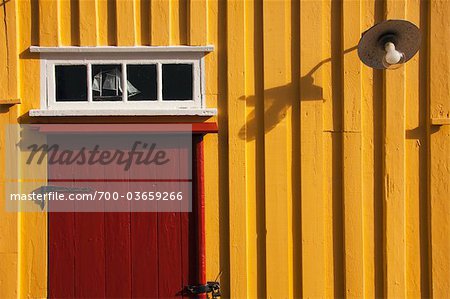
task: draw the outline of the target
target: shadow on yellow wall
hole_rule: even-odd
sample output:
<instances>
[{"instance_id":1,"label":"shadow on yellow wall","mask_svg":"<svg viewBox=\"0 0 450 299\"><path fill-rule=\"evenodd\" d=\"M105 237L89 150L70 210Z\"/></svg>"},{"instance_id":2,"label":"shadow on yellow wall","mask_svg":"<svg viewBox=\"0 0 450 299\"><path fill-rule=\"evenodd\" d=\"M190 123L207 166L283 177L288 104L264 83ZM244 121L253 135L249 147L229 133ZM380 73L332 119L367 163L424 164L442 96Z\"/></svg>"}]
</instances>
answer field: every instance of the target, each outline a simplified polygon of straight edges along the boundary
<instances>
[{"instance_id":1,"label":"shadow on yellow wall","mask_svg":"<svg viewBox=\"0 0 450 299\"><path fill-rule=\"evenodd\" d=\"M296 85L290 83L285 85L263 90L264 100L264 121L265 133L272 130L285 115L288 108L289 108L288 101L285 99L296 93ZM302 88L300 99L302 101L312 101L323 100L323 88L314 84L314 79L312 75L324 64L332 61L332 57L323 60L315 66L304 76L300 78L299 84ZM246 140L254 140L257 136L250 132L257 132L254 130L257 122L255 109L249 114L247 124L241 128L239 134L239 138ZM255 107L256 98L255 94L250 96L242 96L238 99L247 101L247 105ZM357 45L343 51L342 56L357 49Z\"/></svg>"}]
</instances>

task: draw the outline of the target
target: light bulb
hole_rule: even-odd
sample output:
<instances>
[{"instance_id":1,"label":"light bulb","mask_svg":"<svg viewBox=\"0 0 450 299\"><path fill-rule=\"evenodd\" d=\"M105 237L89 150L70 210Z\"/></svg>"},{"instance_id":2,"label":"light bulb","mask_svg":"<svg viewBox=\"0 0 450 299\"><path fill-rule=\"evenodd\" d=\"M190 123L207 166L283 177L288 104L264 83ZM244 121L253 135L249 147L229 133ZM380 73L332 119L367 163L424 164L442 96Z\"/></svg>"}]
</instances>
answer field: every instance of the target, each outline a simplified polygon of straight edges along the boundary
<instances>
[{"instance_id":1,"label":"light bulb","mask_svg":"<svg viewBox=\"0 0 450 299\"><path fill-rule=\"evenodd\" d=\"M400 67L404 60L404 55L403 53L396 50L395 47L394 43L390 42L385 43L385 48L386 54L383 58L382 62L385 67L389 69L395 69L399 67Z\"/></svg>"}]
</instances>

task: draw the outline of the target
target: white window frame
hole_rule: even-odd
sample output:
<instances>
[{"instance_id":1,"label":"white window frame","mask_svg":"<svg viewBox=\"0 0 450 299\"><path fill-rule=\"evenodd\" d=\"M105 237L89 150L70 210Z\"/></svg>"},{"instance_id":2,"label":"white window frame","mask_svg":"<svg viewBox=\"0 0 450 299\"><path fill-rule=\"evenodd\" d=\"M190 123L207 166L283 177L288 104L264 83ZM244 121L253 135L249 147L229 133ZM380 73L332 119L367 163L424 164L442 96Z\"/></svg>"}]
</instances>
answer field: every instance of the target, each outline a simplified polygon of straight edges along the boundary
<instances>
[{"instance_id":1,"label":"white window frame","mask_svg":"<svg viewBox=\"0 0 450 299\"><path fill-rule=\"evenodd\" d=\"M41 105L40 109L30 111L31 116L95 115L200 115L207 116L216 114L218 110L206 107L205 94L205 64L204 57L206 53L213 50L213 46L128 47L36 47L32 46L29 51L40 53L41 63L40 69L41 89ZM88 101L56 102L55 65L87 65L87 85ZM193 68L193 100L162 100L162 68L163 64L191 64ZM113 64L122 66L122 87L123 101L92 101L92 65ZM157 91L158 99L149 101L142 100L138 101L128 101L126 88L127 72L123 70L128 65L140 65L152 64L157 66Z\"/></svg>"}]
</instances>

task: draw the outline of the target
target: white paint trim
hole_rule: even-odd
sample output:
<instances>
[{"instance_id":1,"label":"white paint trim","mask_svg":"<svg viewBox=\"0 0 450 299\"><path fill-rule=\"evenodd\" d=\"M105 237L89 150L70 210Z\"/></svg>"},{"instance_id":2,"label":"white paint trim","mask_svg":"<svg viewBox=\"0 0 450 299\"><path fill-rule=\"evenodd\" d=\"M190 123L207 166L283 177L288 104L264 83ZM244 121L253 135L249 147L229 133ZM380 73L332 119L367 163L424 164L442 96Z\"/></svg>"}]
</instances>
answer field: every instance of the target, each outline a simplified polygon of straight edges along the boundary
<instances>
[{"instance_id":1,"label":"white paint trim","mask_svg":"<svg viewBox=\"0 0 450 299\"><path fill-rule=\"evenodd\" d=\"M121 78L122 96L122 100L124 103L128 102L128 89L127 84L127 70L126 63L121 63Z\"/></svg>"},{"instance_id":2,"label":"white paint trim","mask_svg":"<svg viewBox=\"0 0 450 299\"><path fill-rule=\"evenodd\" d=\"M68 109L52 110L38 109L30 110L29 115L33 117L46 116L213 116L217 115L217 109L213 108L206 108L204 109L163 109L157 110L149 109L145 110L123 109L124 110L108 109L101 110L95 109L86 109L82 110Z\"/></svg>"},{"instance_id":3,"label":"white paint trim","mask_svg":"<svg viewBox=\"0 0 450 299\"><path fill-rule=\"evenodd\" d=\"M201 87L200 85L201 91L200 90L201 98L201 105L202 107L206 107L206 87L205 76L206 72L205 67L205 60L203 56L200 60L200 81Z\"/></svg>"},{"instance_id":4,"label":"white paint trim","mask_svg":"<svg viewBox=\"0 0 450 299\"><path fill-rule=\"evenodd\" d=\"M207 109L205 97L205 70L204 53L199 50L206 49L213 50L213 46L199 47L182 46L160 47L32 47L32 51L41 53L41 82L46 84L41 85L41 109L29 114L33 116L94 115L217 115L217 109ZM56 102L55 65L87 65L87 81L88 97L87 101ZM123 96L122 101L113 102L103 101L92 101L92 71L91 66L95 64L122 64L122 82ZM193 89L192 100L178 100L164 101L162 91L162 64L191 64L193 71ZM153 64L157 66L157 101L133 101L127 98L126 84L126 66ZM108 48L106 52L101 51Z\"/></svg>"},{"instance_id":5,"label":"white paint trim","mask_svg":"<svg viewBox=\"0 0 450 299\"><path fill-rule=\"evenodd\" d=\"M43 59L40 62L40 108L43 109L47 109L48 105L47 104L47 72L46 61L47 60Z\"/></svg>"},{"instance_id":6,"label":"white paint trim","mask_svg":"<svg viewBox=\"0 0 450 299\"><path fill-rule=\"evenodd\" d=\"M92 83L92 66L91 64L87 64L87 92L88 102L91 103L93 102L93 98Z\"/></svg>"},{"instance_id":7,"label":"white paint trim","mask_svg":"<svg viewBox=\"0 0 450 299\"><path fill-rule=\"evenodd\" d=\"M162 65L159 61L156 65L157 84L157 101L161 103L162 103L163 97L163 90L162 83L163 85L162 74Z\"/></svg>"},{"instance_id":8,"label":"white paint trim","mask_svg":"<svg viewBox=\"0 0 450 299\"><path fill-rule=\"evenodd\" d=\"M206 46L119 46L121 47L113 46L82 47L72 46L50 47L30 46L30 52L33 53L138 53L179 52L203 52L205 53L214 51L214 45L208 45Z\"/></svg>"}]
</instances>

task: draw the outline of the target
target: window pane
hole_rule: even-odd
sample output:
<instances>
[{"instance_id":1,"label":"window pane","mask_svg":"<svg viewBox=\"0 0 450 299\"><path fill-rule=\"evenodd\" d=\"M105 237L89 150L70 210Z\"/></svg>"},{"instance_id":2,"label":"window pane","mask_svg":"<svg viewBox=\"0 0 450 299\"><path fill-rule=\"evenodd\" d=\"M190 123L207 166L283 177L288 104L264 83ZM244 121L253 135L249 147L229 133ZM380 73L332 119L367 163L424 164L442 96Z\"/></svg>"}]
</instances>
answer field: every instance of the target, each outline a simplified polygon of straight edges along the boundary
<instances>
[{"instance_id":1,"label":"window pane","mask_svg":"<svg viewBox=\"0 0 450 299\"><path fill-rule=\"evenodd\" d=\"M192 100L193 96L193 89L192 85L193 79L192 64L162 64L163 90L163 100Z\"/></svg>"},{"instance_id":2,"label":"window pane","mask_svg":"<svg viewBox=\"0 0 450 299\"><path fill-rule=\"evenodd\" d=\"M156 65L127 65L127 79L128 101L151 100L157 100L157 84Z\"/></svg>"},{"instance_id":3,"label":"window pane","mask_svg":"<svg viewBox=\"0 0 450 299\"><path fill-rule=\"evenodd\" d=\"M55 67L56 95L56 101L59 102L82 101L87 101L87 67L84 65L60 65Z\"/></svg>"},{"instance_id":4,"label":"window pane","mask_svg":"<svg viewBox=\"0 0 450 299\"><path fill-rule=\"evenodd\" d=\"M92 65L92 81L93 101L122 101L121 69L121 65Z\"/></svg>"}]
</instances>

